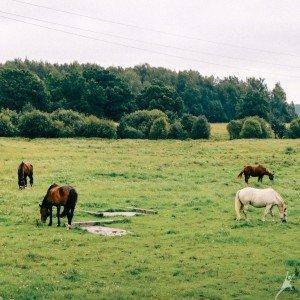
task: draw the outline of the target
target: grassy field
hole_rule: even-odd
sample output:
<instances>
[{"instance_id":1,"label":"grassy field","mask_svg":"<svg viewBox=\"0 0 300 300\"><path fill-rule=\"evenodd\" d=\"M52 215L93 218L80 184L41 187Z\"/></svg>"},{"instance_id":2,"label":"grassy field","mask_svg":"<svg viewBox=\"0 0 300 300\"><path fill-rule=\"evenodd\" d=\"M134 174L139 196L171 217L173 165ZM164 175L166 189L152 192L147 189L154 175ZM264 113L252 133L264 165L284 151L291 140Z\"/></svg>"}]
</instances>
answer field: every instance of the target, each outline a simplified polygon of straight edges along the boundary
<instances>
[{"instance_id":1,"label":"grassy field","mask_svg":"<svg viewBox=\"0 0 300 300\"><path fill-rule=\"evenodd\" d=\"M178 298L213 299L273 299L281 285L287 270L293 273L296 268L300 269L299 229L300 221L300 140L225 140L225 131L221 125L214 125L213 141L165 141L73 139L50 140L0 139L0 248L0 298L7 299L100 299L155 298L163 299ZM39 215L38 206L48 187L53 182L73 185L80 195L74 221L89 219L81 210L98 210L133 206L156 209L159 214L133 218L113 226L130 230L132 234L121 237L101 237L76 229L67 231L65 227L36 226ZM251 185L261 187L273 186L284 198L288 206L288 224L280 223L276 208L276 223L269 219L265 222L260 221L262 210L253 208L249 213L250 221L234 221L234 196L236 191L244 186L243 181L235 178L245 163L259 163L276 170L275 180L272 184L265 177L263 184L257 184L255 179L250 179ZM22 159L32 161L35 172L35 186L19 192L17 185L16 170ZM277 299L299 299L299 278L294 281L298 291L284 293Z\"/></svg>"}]
</instances>

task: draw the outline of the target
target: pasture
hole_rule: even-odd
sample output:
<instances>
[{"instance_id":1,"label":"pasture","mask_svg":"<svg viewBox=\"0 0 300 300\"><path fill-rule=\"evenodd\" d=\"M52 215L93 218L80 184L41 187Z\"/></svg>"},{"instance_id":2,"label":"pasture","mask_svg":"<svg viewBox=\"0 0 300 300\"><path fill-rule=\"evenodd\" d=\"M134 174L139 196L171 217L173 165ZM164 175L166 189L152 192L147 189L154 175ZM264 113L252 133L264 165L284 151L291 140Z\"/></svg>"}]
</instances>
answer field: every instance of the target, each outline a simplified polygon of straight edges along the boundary
<instances>
[{"instance_id":1,"label":"pasture","mask_svg":"<svg viewBox=\"0 0 300 300\"><path fill-rule=\"evenodd\" d=\"M287 270L294 273L296 267L300 269L299 229L300 221L300 140L228 140L225 129L219 124L213 130L213 139L209 141L173 141L70 139L39 139L35 140L0 138L0 248L0 298L7 299L112 299L144 298L247 299L273 299L283 281ZM82 210L99 210L132 207L141 207L158 210L158 214L131 218L113 226L130 230L132 234L120 237L104 237L88 233L78 229L68 230L64 227L56 228L56 217L52 227L39 225L39 203L52 182L74 185L79 195L74 221L96 219L84 214ZM244 181L236 178L245 163L262 163L275 171L275 179L272 184L266 176L261 185L255 177L250 179L250 186L262 187L273 186L283 197L288 207L288 224L279 223L278 208L274 209L276 222L272 222L269 215L266 222L259 221L263 210L250 208L248 221L235 221L234 196L237 190L245 186ZM18 165L23 159L31 161L34 167L34 187L19 191L16 178ZM298 291L282 293L278 299L299 299L299 279L293 281Z\"/></svg>"}]
</instances>

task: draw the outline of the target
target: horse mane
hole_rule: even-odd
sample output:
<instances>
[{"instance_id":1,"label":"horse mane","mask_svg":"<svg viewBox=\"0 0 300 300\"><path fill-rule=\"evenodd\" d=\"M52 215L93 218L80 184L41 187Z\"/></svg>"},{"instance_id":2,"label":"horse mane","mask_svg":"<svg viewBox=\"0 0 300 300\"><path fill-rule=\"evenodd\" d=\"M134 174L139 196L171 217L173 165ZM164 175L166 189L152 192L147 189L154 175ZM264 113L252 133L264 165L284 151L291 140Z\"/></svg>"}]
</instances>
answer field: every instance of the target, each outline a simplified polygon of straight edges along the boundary
<instances>
[{"instance_id":1,"label":"horse mane","mask_svg":"<svg viewBox=\"0 0 300 300\"><path fill-rule=\"evenodd\" d=\"M49 191L50 192L51 189L60 185L57 184L55 183L51 185L50 186L47 191L47 195Z\"/></svg>"},{"instance_id":2,"label":"horse mane","mask_svg":"<svg viewBox=\"0 0 300 300\"><path fill-rule=\"evenodd\" d=\"M45 196L42 202L42 206L47 206L47 204L48 196L52 188L59 186L59 185L55 183L51 185L50 186L47 191Z\"/></svg>"}]
</instances>

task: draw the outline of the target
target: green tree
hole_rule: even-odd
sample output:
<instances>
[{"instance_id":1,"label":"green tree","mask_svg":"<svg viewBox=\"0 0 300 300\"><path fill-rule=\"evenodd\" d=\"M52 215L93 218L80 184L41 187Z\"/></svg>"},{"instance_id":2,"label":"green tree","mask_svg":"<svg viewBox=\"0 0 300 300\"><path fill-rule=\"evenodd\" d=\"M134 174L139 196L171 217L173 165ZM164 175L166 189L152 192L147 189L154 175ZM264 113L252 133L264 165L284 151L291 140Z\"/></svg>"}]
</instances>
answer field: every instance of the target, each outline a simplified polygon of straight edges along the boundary
<instances>
[{"instance_id":1,"label":"green tree","mask_svg":"<svg viewBox=\"0 0 300 300\"><path fill-rule=\"evenodd\" d=\"M246 83L245 92L238 106L238 116L241 118L248 116L258 116L268 120L268 117L270 109L269 93L266 85L263 79L248 78Z\"/></svg>"},{"instance_id":2,"label":"green tree","mask_svg":"<svg viewBox=\"0 0 300 300\"><path fill-rule=\"evenodd\" d=\"M48 94L45 86L42 80L40 80L38 76L26 70L20 69L16 69L2 68L0 71L0 108L7 108L12 110L21 111L24 106L29 103L38 109L45 110L49 108L48 98Z\"/></svg>"},{"instance_id":3,"label":"green tree","mask_svg":"<svg viewBox=\"0 0 300 300\"><path fill-rule=\"evenodd\" d=\"M274 88L271 92L270 103L270 114L271 118L279 120L282 122L290 122L292 118L296 117L296 115L293 105L289 105L287 102L286 98L286 94L282 87L281 87L280 83L276 83L275 87Z\"/></svg>"},{"instance_id":4,"label":"green tree","mask_svg":"<svg viewBox=\"0 0 300 300\"><path fill-rule=\"evenodd\" d=\"M210 129L211 131L210 125L207 120L205 116L199 116L195 122L194 122L191 133L191 137L194 139L209 139L210 135Z\"/></svg>"},{"instance_id":5,"label":"green tree","mask_svg":"<svg viewBox=\"0 0 300 300\"><path fill-rule=\"evenodd\" d=\"M183 111L184 107L182 99L178 95L173 87L166 86L160 82L153 83L155 84L147 86L143 89L139 98L137 104L140 109L158 109L162 111L171 111L175 112L179 115L181 115Z\"/></svg>"}]
</instances>

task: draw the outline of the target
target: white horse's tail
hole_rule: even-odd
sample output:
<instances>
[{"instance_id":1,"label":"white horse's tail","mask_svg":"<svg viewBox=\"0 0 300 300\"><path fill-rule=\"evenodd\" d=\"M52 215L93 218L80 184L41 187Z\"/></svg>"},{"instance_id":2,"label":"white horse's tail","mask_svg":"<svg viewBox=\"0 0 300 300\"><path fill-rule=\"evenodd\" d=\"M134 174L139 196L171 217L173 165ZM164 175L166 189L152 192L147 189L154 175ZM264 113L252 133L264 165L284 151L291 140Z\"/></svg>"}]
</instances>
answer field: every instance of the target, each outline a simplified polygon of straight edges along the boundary
<instances>
[{"instance_id":1,"label":"white horse's tail","mask_svg":"<svg viewBox=\"0 0 300 300\"><path fill-rule=\"evenodd\" d=\"M240 192L239 190L236 194L235 199L235 208L237 219L240 219L241 218L240 211L241 213L242 204L239 198L239 194Z\"/></svg>"}]
</instances>

